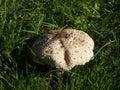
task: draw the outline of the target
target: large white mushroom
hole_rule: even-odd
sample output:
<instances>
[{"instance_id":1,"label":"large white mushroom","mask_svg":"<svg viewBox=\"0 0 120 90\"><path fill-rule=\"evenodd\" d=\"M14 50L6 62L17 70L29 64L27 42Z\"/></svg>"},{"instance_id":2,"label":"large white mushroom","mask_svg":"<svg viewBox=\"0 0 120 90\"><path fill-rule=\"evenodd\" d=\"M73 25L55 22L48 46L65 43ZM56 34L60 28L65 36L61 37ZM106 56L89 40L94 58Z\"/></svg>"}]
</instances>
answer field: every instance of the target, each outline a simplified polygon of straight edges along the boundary
<instances>
[{"instance_id":1,"label":"large white mushroom","mask_svg":"<svg viewBox=\"0 0 120 90\"><path fill-rule=\"evenodd\" d=\"M61 68L65 70L69 70L71 69L76 65L83 65L87 62L92 58L94 54L93 52L94 46L94 42L90 36L86 33L82 31L73 29L67 29L63 30L54 30L48 33L44 34L41 35L34 43L32 47L33 50L35 54L34 59L35 62L40 63L47 64L57 68Z\"/></svg>"}]
</instances>

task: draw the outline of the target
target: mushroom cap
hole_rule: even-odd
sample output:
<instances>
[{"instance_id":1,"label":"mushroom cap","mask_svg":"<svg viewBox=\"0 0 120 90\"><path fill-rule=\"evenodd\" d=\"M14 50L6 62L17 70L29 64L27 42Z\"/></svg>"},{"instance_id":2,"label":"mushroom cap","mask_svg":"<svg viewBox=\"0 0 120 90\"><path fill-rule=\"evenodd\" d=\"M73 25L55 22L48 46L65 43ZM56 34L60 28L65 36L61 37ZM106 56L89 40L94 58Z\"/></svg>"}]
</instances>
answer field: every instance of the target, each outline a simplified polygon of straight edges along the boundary
<instances>
[{"instance_id":1,"label":"mushroom cap","mask_svg":"<svg viewBox=\"0 0 120 90\"><path fill-rule=\"evenodd\" d=\"M87 62L89 62L93 56L94 55L93 51L94 47L94 42L90 36L86 33L82 31L74 29L67 29L63 30L54 30L50 32L43 34L35 41L32 47L33 51L35 52L34 61L38 63L41 63L51 65L52 67L61 68L67 70L73 69L72 68L76 65L83 65Z\"/></svg>"}]
</instances>

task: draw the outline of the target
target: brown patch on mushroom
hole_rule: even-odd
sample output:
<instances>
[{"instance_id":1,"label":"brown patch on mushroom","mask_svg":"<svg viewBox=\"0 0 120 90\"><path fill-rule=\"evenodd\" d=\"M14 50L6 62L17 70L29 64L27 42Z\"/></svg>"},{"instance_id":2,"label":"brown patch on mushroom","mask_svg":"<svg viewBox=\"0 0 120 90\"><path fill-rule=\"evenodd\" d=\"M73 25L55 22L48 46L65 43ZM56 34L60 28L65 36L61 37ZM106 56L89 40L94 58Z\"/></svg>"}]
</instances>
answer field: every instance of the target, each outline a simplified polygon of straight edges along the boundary
<instances>
[{"instance_id":1,"label":"brown patch on mushroom","mask_svg":"<svg viewBox=\"0 0 120 90\"><path fill-rule=\"evenodd\" d=\"M60 31L59 30L55 30L48 33L54 34L53 35L53 36L49 41L47 44L48 45L52 42L56 40L60 40L61 43L62 40L60 39L65 38L69 38L69 34L65 31L64 30Z\"/></svg>"},{"instance_id":2,"label":"brown patch on mushroom","mask_svg":"<svg viewBox=\"0 0 120 90\"><path fill-rule=\"evenodd\" d=\"M64 55L64 59L67 65L69 66L70 62L70 60L69 51L67 50L65 50Z\"/></svg>"},{"instance_id":3,"label":"brown patch on mushroom","mask_svg":"<svg viewBox=\"0 0 120 90\"><path fill-rule=\"evenodd\" d=\"M69 35L66 31L62 31L58 33L57 33L54 38L56 39L67 38L69 37Z\"/></svg>"}]
</instances>

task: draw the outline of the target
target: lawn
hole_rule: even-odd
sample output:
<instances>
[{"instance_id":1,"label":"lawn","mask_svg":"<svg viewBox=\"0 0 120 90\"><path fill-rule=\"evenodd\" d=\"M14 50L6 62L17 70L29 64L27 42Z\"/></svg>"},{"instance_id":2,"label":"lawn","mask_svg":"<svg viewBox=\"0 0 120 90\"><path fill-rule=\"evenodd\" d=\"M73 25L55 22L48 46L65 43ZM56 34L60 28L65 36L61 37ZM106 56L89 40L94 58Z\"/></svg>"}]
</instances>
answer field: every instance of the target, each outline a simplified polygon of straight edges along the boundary
<instances>
[{"instance_id":1,"label":"lawn","mask_svg":"<svg viewBox=\"0 0 120 90\"><path fill-rule=\"evenodd\" d=\"M119 51L120 53L120 1L118 0L78 0L0 0L0 90L120 90L120 56ZM95 53L94 59L84 65L74 67L72 70L62 72L58 69L52 68L50 66L37 64L32 61L32 53L31 47L34 42L40 35L49 30L60 29L66 29L68 28L72 28L85 31L94 39L95 43L94 53Z\"/></svg>"}]
</instances>

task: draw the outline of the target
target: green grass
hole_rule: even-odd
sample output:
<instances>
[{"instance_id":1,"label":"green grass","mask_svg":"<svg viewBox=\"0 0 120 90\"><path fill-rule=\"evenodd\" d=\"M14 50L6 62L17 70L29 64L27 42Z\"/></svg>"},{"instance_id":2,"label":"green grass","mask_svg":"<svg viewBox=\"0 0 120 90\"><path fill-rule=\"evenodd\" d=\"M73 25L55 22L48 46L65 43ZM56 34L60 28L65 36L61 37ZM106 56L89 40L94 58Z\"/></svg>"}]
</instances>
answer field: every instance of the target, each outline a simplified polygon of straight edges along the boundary
<instances>
[{"instance_id":1,"label":"green grass","mask_svg":"<svg viewBox=\"0 0 120 90\"><path fill-rule=\"evenodd\" d=\"M87 0L88 1L80 0L0 0L0 90L119 90L120 88L120 53L119 55L120 49L120 1L118 0ZM60 74L59 70L52 68L48 66L42 66L38 64L32 62L31 53L31 46L36 38L44 32L48 30L60 29L64 29L66 28L73 28L85 31L94 39L95 43L95 50L94 48L95 55L94 59L85 65L83 66L78 66L74 67L71 71L66 71L62 74Z\"/></svg>"}]
</instances>

